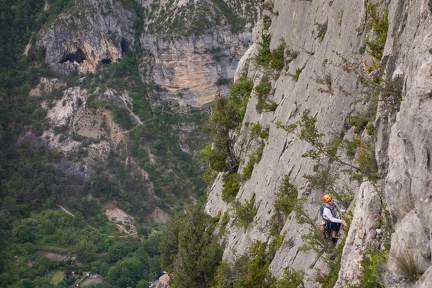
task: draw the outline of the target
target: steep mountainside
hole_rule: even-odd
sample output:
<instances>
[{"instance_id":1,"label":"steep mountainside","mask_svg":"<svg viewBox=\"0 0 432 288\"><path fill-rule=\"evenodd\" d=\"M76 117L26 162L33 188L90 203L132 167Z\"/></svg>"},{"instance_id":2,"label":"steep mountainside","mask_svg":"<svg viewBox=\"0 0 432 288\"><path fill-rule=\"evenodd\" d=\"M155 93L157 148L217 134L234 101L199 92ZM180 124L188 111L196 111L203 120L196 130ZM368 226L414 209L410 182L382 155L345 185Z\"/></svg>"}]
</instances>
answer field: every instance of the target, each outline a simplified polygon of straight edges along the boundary
<instances>
[{"instance_id":1,"label":"steep mountainside","mask_svg":"<svg viewBox=\"0 0 432 288\"><path fill-rule=\"evenodd\" d=\"M73 268L99 270L107 287L146 287L165 267L179 287L284 287L291 285L310 287L428 287L432 281L431 205L432 49L432 0L142 0L8 1L1 2L0 53L0 216L0 286L71 286L64 278L64 264L37 255L50 252L74 254L81 263ZM341 206L351 211L341 216L348 222L335 246L320 231L318 209L326 192L332 195ZM159 228L176 211L180 211L163 236ZM126 224L115 216L106 219L112 210L128 219ZM199 205L182 209L206 198L205 213ZM211 134L202 133L203 125Z\"/></svg>"},{"instance_id":2,"label":"steep mountainside","mask_svg":"<svg viewBox=\"0 0 432 288\"><path fill-rule=\"evenodd\" d=\"M188 104L197 107L210 103L217 89L225 89L233 75L239 59L251 42L251 29L259 15L258 1L197 1L193 2L176 0L164 1L144 1L142 7L132 1L95 1L89 0L79 2L38 33L37 47L44 46L47 52L45 60L51 68L62 73L80 73L95 72L98 65L121 61L123 54L130 50L136 51L142 49L151 53L143 55L140 73L144 82L153 82L161 87L162 96L174 99L182 105Z\"/></svg>"},{"instance_id":3,"label":"steep mountainside","mask_svg":"<svg viewBox=\"0 0 432 288\"><path fill-rule=\"evenodd\" d=\"M75 286L85 279L91 270L103 276L104 287L147 287L161 272L159 246L164 225L172 215L193 203L202 203L205 196L204 170L206 166L200 152L210 139L201 129L209 114L208 108L219 89L226 93L240 58L251 43L252 29L259 16L261 0L214 1L152 0L8 0L0 2L0 166L0 287L64 287Z\"/></svg>"},{"instance_id":4,"label":"steep mountainside","mask_svg":"<svg viewBox=\"0 0 432 288\"><path fill-rule=\"evenodd\" d=\"M275 249L269 268L274 275L282 278L285 267L305 271L309 278L307 287L321 287L327 279L321 275L333 275L335 287L362 286L371 275L380 275L378 282L386 287L425 287L431 282L430 201L431 100L431 32L432 9L428 1L291 1L266 1L264 14L254 33L254 43L238 67L239 74L247 70L247 76L255 82L241 129L237 134L236 151L241 163L236 172L243 175L234 201L226 202L230 183L221 172L211 188L205 210L219 219L225 261L233 263L257 241L267 243L269 249ZM316 217L323 193L329 193L336 197L340 205L352 209L352 216L348 216L350 227L341 233L347 237L340 240L339 255L331 258L328 249L314 232L319 223ZM268 130L261 156L257 156L259 145L253 145L253 127L258 126ZM287 187L289 191L298 193L297 203L285 215L280 205ZM277 69L256 59L264 59L263 55L269 55L269 62L283 46L284 64ZM254 206L245 226L239 212ZM408 275L404 269L407 265L411 269ZM273 228L279 225L276 235ZM269 87L263 94L263 87ZM283 235L281 242L277 235Z\"/></svg>"},{"instance_id":5,"label":"steep mountainside","mask_svg":"<svg viewBox=\"0 0 432 288\"><path fill-rule=\"evenodd\" d=\"M44 61L53 70L70 78L78 76L79 80L63 80L43 77L30 93L34 99L41 99L41 106L46 114L40 137L45 145L62 153L67 158L64 170L91 182L96 174L126 191L134 190L133 197L138 197L130 212L145 211L153 216L158 206L167 211L176 206L177 201L186 203L194 198L203 196L203 184L201 178L203 163L197 157L207 139L200 129L202 119L198 108L211 102L218 89L227 90L227 85L233 77L238 61L251 42L251 28L258 17L259 8L254 1L145 1L141 3L133 1L102 1L84 0L71 3L36 33L26 50L37 49L45 51ZM127 178L120 177L113 167L123 167L129 170ZM48 2L44 9L49 12L52 8ZM178 200L172 195L182 195ZM118 165L109 165L112 160ZM136 182L132 186L128 181Z\"/></svg>"}]
</instances>

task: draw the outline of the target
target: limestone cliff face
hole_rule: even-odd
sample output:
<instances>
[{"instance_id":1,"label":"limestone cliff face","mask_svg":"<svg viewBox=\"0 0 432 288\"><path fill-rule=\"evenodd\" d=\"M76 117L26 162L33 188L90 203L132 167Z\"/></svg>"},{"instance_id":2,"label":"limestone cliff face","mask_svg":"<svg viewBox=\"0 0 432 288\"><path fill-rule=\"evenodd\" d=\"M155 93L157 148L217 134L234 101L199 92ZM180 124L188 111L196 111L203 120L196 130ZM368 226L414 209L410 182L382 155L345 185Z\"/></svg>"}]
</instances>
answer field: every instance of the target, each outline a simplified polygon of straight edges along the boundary
<instances>
[{"instance_id":1,"label":"limestone cliff face","mask_svg":"<svg viewBox=\"0 0 432 288\"><path fill-rule=\"evenodd\" d=\"M229 1L210 1L204 0L196 1L170 0L150 5L143 3L147 10L146 22L143 33L140 38L141 47L150 52L154 60L151 70L151 79L163 88L162 96L169 99L173 98L181 105L201 106L211 102L218 89L226 90L227 84L233 77L239 60L251 43L251 28L257 20L260 1L255 0ZM149 71L148 67L144 67L141 72L143 76Z\"/></svg>"},{"instance_id":2,"label":"limestone cliff face","mask_svg":"<svg viewBox=\"0 0 432 288\"><path fill-rule=\"evenodd\" d=\"M348 119L368 107L355 102L353 98L345 95L360 95L362 90L354 75L345 72L337 65L327 65L323 69L323 63L340 63L342 58L338 54L354 62L370 61L370 56L358 52L364 51L363 40L368 35L365 26L368 18L365 1L289 1L275 0L269 31L271 38L270 48L275 49L283 38L287 47L299 52L298 56L286 66L284 71L271 80L272 88L270 99L278 105L275 111L259 113L255 109L258 99L253 92L247 108L244 123L258 123L269 129L269 137L265 144L261 161L255 164L251 178L243 182L236 198L241 202L251 199L254 192L257 213L252 224L245 230L234 225L236 215L232 206L221 199L223 184L220 174L211 189L205 209L212 216L228 211L229 219L222 242L224 246L224 260L234 261L238 255L245 253L250 245L256 240L267 242L270 238L269 231L275 195L284 176L289 175L291 182L299 189L299 196L308 198L304 209L311 217L315 217L324 191L311 188L304 175L312 173L314 162L301 156L308 148L305 142L277 127L278 122L287 125L296 123L307 108L318 121L318 130L327 135L334 132L346 131L346 136L355 131ZM379 111L375 120L375 152L378 162L380 178L376 184L365 181L361 183L351 182L341 172L339 181L340 185L348 183L356 194L350 208L353 212L352 224L349 230L343 252L337 287L345 287L358 284L361 277L360 261L367 246L371 244L382 245L383 229L381 219L384 206L389 209L394 230L392 234L390 255L385 274L385 287L426 287L432 282L431 253L431 158L432 85L431 26L432 14L430 1L388 1L389 15L389 29L382 62L386 76L402 86L400 111L394 112ZM286 267L304 270L313 279L316 271L310 268L311 263L316 268L327 269L322 261L315 262L317 254L298 250L303 243L301 236L309 231L308 225L299 225L292 214L286 220L282 233L286 232L284 240L272 261L270 268L273 274L280 277ZM415 283L404 280L394 259L400 254L411 255L422 277ZM239 70L247 72L257 85L267 72L242 58ZM241 145L249 136L250 125L243 125L238 140L238 151L245 163L254 150ZM324 74L330 75L334 93L323 93L323 85L316 80ZM255 30L255 40L246 58L257 52L257 41L262 33L262 26ZM312 279L307 287L320 287ZM297 82L292 77L299 71Z\"/></svg>"},{"instance_id":3,"label":"limestone cliff face","mask_svg":"<svg viewBox=\"0 0 432 288\"><path fill-rule=\"evenodd\" d=\"M138 16L136 12L141 8L124 7L120 1L105 0L101 1L86 0L78 2L50 25L39 32L37 46L46 48L46 62L53 69L61 73L94 73L99 65L121 61L124 53L129 50L145 50L142 62L149 64L141 67L142 80L146 82L153 82L160 86L166 99L174 99L182 105L200 106L210 103L218 89L226 90L228 82L232 79L239 60L251 43L251 28L258 16L258 0L245 0L234 3L222 1L215 2L203 0L190 2L177 0L163 1L142 1L142 13ZM151 62L147 61L150 52Z\"/></svg>"},{"instance_id":4,"label":"limestone cliff face","mask_svg":"<svg viewBox=\"0 0 432 288\"><path fill-rule=\"evenodd\" d=\"M100 1L86 0L84 1L77 1L71 10L63 14L48 27L39 32L37 46L42 46L46 48L46 62L53 69L59 72L68 74L74 72L94 72L97 66L106 63L116 62L122 59L122 54L129 49L134 48L135 42L133 25L136 15L123 7L119 2L107 0Z\"/></svg>"},{"instance_id":5,"label":"limestone cliff face","mask_svg":"<svg viewBox=\"0 0 432 288\"><path fill-rule=\"evenodd\" d=\"M76 163L70 162L71 168L65 170L73 174L82 175L85 179L89 179L92 173L92 165L101 161L106 161L110 151L116 150L122 152L126 152L128 141L126 133L119 125L114 122L110 112L104 109L92 110L85 106L89 95L88 91L79 87L73 87L64 91L62 97L58 100L42 103L42 107L47 111L47 119L52 129L45 130L42 137L47 144L52 148L70 157L81 153L80 161ZM127 94L119 94L116 90L109 89L99 96L100 100L107 99L117 102L119 106L128 109L128 104L131 100ZM87 139L94 142L85 148L83 139Z\"/></svg>"},{"instance_id":6,"label":"limestone cliff face","mask_svg":"<svg viewBox=\"0 0 432 288\"><path fill-rule=\"evenodd\" d=\"M141 187L147 205L154 209L149 218L155 221L166 221L168 217L154 202L160 200L147 172L139 161L131 155L129 132L132 128L121 124L113 109L119 111L127 123L131 122L134 127L146 128L147 108L157 111L159 107L144 107L148 102L150 106L164 106L163 100L176 100L180 105L201 106L211 102L218 89L227 90L228 83L233 78L239 60L251 43L252 27L258 14L260 0L222 1L145 0L141 1L103 0L79 0L70 2L64 10L34 35L36 47L45 49L45 62L57 73L79 75L79 80L72 84L53 79L42 78L39 85L30 92L31 96L47 99L41 104L46 116L40 142L66 156L59 165L61 170L80 176L87 181L91 181L97 166L101 166L114 156L130 173L127 177L143 179ZM201 135L194 119L172 128L180 138L177 144L182 151L191 155L199 154L204 137L198 139ZM108 72L112 65L125 59L126 51L131 62L125 61L122 71L128 71L132 75L122 75L124 83L108 83L107 78L117 77ZM171 168L163 167L165 159L156 157L151 153L152 145L148 144L140 153L148 155L147 161L152 165L165 168L174 173ZM139 97L132 90L138 86L145 87L150 91L139 90L140 96L147 98L139 104L132 102ZM47 15L54 16L55 12L47 5ZM180 107L181 112L190 111L189 107ZM201 169L201 165L193 165L197 171ZM191 137L196 145L189 145ZM187 185L190 194L192 185Z\"/></svg>"},{"instance_id":7,"label":"limestone cliff face","mask_svg":"<svg viewBox=\"0 0 432 288\"><path fill-rule=\"evenodd\" d=\"M215 84L219 81L225 81L233 78L239 60L249 46L251 41L251 31L238 34L234 34L226 30L216 30L212 33L196 36L186 36L178 38L162 37L155 35L143 35L141 42L143 48L150 51L154 58L154 66L152 72L152 78L157 84L166 89L163 95L168 98L174 98L182 105L201 106L212 101L217 90L227 86Z\"/></svg>"},{"instance_id":8,"label":"limestone cliff face","mask_svg":"<svg viewBox=\"0 0 432 288\"><path fill-rule=\"evenodd\" d=\"M431 140L432 124L432 53L430 49L432 44L432 7L430 1L391 1L389 18L391 19L384 57L386 61L386 69L393 77L402 79L404 96L400 109L395 118L387 117L383 115L378 118L379 123L388 129L387 139L383 139L380 147L387 157L380 157L387 170L383 191L390 209L395 231L392 237L388 274L386 278L386 284L390 287L428 287L432 281L431 250L431 221L432 213L431 158L432 144ZM411 255L419 272L424 274L415 284L405 283L395 267L395 257L401 255Z\"/></svg>"},{"instance_id":9,"label":"limestone cliff face","mask_svg":"<svg viewBox=\"0 0 432 288\"><path fill-rule=\"evenodd\" d=\"M262 127L269 128L269 138L265 145L261 161L254 166L251 178L243 183L236 198L241 201L249 200L254 192L258 211L252 225L244 232L242 227L237 228L233 225L234 219L232 207L221 200L222 180L218 178L211 190L207 204L207 212L214 216L219 212L231 211L232 217L223 240L225 247L224 258L232 262L238 254L243 254L255 240L267 242L270 237L269 231L275 196L285 175L289 175L291 182L298 188L300 196L309 199L305 209L311 216L315 217L323 191L311 190L303 175L312 173L314 163L301 156L308 148L303 141L281 129L277 128L276 122L288 125L299 121L303 112L308 109L317 117L319 130L327 134L331 131L340 131L346 125L355 105L353 99L337 94L331 95L317 91L324 86L313 79L323 76L323 62L339 62L340 58L334 52L350 57L361 48L363 37L355 30L365 24L365 7L362 1L347 2L343 1L334 1L331 6L328 1L275 1L273 11L277 11L278 15L272 14L270 30L271 38L270 48L275 49L283 38L287 47L298 52L298 56L286 66L279 76L272 80L272 92L269 99L277 103L277 109L273 112L258 113L255 108L258 100L253 92L248 105L244 123L260 123ZM282 276L284 267L292 267L313 273L308 267L315 261L316 255L302 252L298 248L304 243L300 236L308 231L308 227L298 224L293 215L289 216L281 233L286 232L284 241L273 259L270 268L276 276ZM330 73L333 87L343 86L348 91L357 92L356 81L353 76L343 72L328 64L325 73ZM258 84L267 73L254 65L253 61L247 67L250 77ZM318 37L317 24L327 23L327 30L322 40ZM249 129L244 125L241 132L239 143L248 137ZM256 39L262 34L262 26L256 30ZM242 152L242 157L253 153L253 149ZM297 71L301 71L296 82L293 76ZM319 260L315 268L324 268ZM258 44L251 48L256 53ZM340 24L338 15L343 15Z\"/></svg>"}]
</instances>

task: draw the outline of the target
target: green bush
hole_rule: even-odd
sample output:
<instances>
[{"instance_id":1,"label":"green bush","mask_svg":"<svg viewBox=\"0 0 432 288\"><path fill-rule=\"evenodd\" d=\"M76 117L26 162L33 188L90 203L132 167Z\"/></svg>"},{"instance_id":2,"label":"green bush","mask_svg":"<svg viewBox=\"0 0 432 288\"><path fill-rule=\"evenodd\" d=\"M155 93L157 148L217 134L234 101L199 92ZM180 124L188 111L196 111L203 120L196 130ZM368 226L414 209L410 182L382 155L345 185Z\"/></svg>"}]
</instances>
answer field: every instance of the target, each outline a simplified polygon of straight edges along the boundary
<instances>
[{"instance_id":1,"label":"green bush","mask_svg":"<svg viewBox=\"0 0 432 288\"><path fill-rule=\"evenodd\" d=\"M305 288L304 279L305 272L301 270L295 270L295 269L290 267L290 268L285 268L283 277L280 279L269 288Z\"/></svg>"},{"instance_id":2,"label":"green bush","mask_svg":"<svg viewBox=\"0 0 432 288\"><path fill-rule=\"evenodd\" d=\"M258 84L255 88L255 90L259 99L265 100L265 99L270 92L272 87L270 81L269 83L268 79L264 78L261 83Z\"/></svg>"},{"instance_id":3,"label":"green bush","mask_svg":"<svg viewBox=\"0 0 432 288\"><path fill-rule=\"evenodd\" d=\"M368 49L367 52L379 63L382 59L385 43L387 38L388 26L388 10L386 6L381 16L379 14L377 10L377 4L375 4L370 1L367 1L366 5L369 18L366 25L366 31L373 31L375 35L374 39L365 38L364 41ZM375 68L379 68L380 65L375 64Z\"/></svg>"},{"instance_id":4,"label":"green bush","mask_svg":"<svg viewBox=\"0 0 432 288\"><path fill-rule=\"evenodd\" d=\"M210 134L212 142L212 146L207 146L206 150L201 152L212 168L220 172L232 172L236 170L238 166L238 161L237 154L234 149L235 138L232 137L232 131L238 128L242 120L242 116L236 103L229 98L219 94L217 94L214 102L214 106L210 118L205 127L205 131Z\"/></svg>"},{"instance_id":5,"label":"green bush","mask_svg":"<svg viewBox=\"0 0 432 288\"><path fill-rule=\"evenodd\" d=\"M286 44L283 38L280 43L276 49L272 51L270 49L270 44L271 36L267 33L263 33L261 40L258 44L258 50L257 54L254 59L256 64L260 65L267 68L270 68L276 71L280 71L284 68L285 64L285 52Z\"/></svg>"},{"instance_id":6,"label":"green bush","mask_svg":"<svg viewBox=\"0 0 432 288\"><path fill-rule=\"evenodd\" d=\"M281 182L279 189L275 194L275 200L273 205L274 209L274 213L271 219L271 226L270 230L272 235L276 235L280 232L282 228L288 215L296 209L298 205L298 191L296 187L290 183L289 175L285 175Z\"/></svg>"},{"instance_id":7,"label":"green bush","mask_svg":"<svg viewBox=\"0 0 432 288\"><path fill-rule=\"evenodd\" d=\"M384 271L384 266L387 261L388 257L388 251L382 251L376 247L369 247L364 251L362 259L360 263L361 265L362 277L360 287L369 288L377 288L384 287L382 284L382 278Z\"/></svg>"},{"instance_id":8,"label":"green bush","mask_svg":"<svg viewBox=\"0 0 432 288\"><path fill-rule=\"evenodd\" d=\"M255 206L255 193L254 193L249 201L247 199L243 205L237 202L235 205L235 209L237 217L236 221L236 225L242 227L246 230L247 229L249 225L253 220L257 213L257 209Z\"/></svg>"},{"instance_id":9,"label":"green bush","mask_svg":"<svg viewBox=\"0 0 432 288\"><path fill-rule=\"evenodd\" d=\"M244 167L242 171L242 175L246 178L244 179L250 179L253 171L254 166L256 162L256 158L254 156L250 156L249 159L248 163Z\"/></svg>"},{"instance_id":10,"label":"green bush","mask_svg":"<svg viewBox=\"0 0 432 288\"><path fill-rule=\"evenodd\" d=\"M224 174L222 178L223 182L222 195L222 199L226 202L230 202L234 200L240 188L241 179L241 175L237 173L230 173L232 174L227 173L229 174Z\"/></svg>"},{"instance_id":11,"label":"green bush","mask_svg":"<svg viewBox=\"0 0 432 288\"><path fill-rule=\"evenodd\" d=\"M227 166L226 161L226 155L222 152L224 151L219 151L215 149L212 149L212 144L209 144L200 152L204 159L206 159L210 166L212 170L220 172L225 170Z\"/></svg>"},{"instance_id":12,"label":"green bush","mask_svg":"<svg viewBox=\"0 0 432 288\"><path fill-rule=\"evenodd\" d=\"M268 102L267 99L272 87L270 81L269 83L268 79L264 78L261 83L256 86L255 89L257 95L258 101L256 105L256 109L258 113L262 113L263 110L273 111L277 108L277 104L276 103L272 101Z\"/></svg>"},{"instance_id":13,"label":"green bush","mask_svg":"<svg viewBox=\"0 0 432 288\"><path fill-rule=\"evenodd\" d=\"M284 54L286 45L283 39L276 49L271 52L271 58L270 67L275 70L278 71L282 70L285 64Z\"/></svg>"},{"instance_id":14,"label":"green bush","mask_svg":"<svg viewBox=\"0 0 432 288\"><path fill-rule=\"evenodd\" d=\"M257 54L254 59L257 64L261 65L266 67L270 65L272 56L271 54L270 47L270 43L271 37L269 33L263 33L261 39L262 40L258 42L258 50Z\"/></svg>"},{"instance_id":15,"label":"green bush","mask_svg":"<svg viewBox=\"0 0 432 288\"><path fill-rule=\"evenodd\" d=\"M255 139L260 133L262 129L262 127L260 123L251 123L250 126L251 127L250 132L250 137L253 139Z\"/></svg>"},{"instance_id":16,"label":"green bush","mask_svg":"<svg viewBox=\"0 0 432 288\"><path fill-rule=\"evenodd\" d=\"M261 130L261 131L259 135L260 138L264 139L268 139L269 135L269 128L268 128Z\"/></svg>"},{"instance_id":17,"label":"green bush","mask_svg":"<svg viewBox=\"0 0 432 288\"><path fill-rule=\"evenodd\" d=\"M266 249L267 249L266 244L257 240L251 247L250 245L248 252L238 257L233 265L223 262L219 266L216 274L213 280L211 287L218 288L255 288L270 287L274 281L268 272L269 262L269 258Z\"/></svg>"},{"instance_id":18,"label":"green bush","mask_svg":"<svg viewBox=\"0 0 432 288\"><path fill-rule=\"evenodd\" d=\"M248 101L251 93L253 89L253 82L252 80L245 77L242 77L236 82L230 85L230 93L229 97L230 99L235 105L239 115L240 115L241 121L243 120L245 114Z\"/></svg>"},{"instance_id":19,"label":"green bush","mask_svg":"<svg viewBox=\"0 0 432 288\"><path fill-rule=\"evenodd\" d=\"M298 191L296 187L291 183L288 175L285 175L278 190L275 194L276 198L274 205L275 211L279 212L286 216L290 214L296 208L298 200Z\"/></svg>"}]
</instances>

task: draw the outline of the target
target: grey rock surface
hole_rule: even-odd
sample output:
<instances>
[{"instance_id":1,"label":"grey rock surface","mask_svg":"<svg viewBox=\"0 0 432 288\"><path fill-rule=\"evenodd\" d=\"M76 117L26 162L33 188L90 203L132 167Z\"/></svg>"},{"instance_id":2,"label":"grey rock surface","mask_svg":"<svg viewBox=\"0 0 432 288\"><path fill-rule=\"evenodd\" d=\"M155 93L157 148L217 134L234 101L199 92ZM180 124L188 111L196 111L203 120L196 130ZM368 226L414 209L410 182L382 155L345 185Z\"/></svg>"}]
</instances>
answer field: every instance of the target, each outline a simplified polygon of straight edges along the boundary
<instances>
[{"instance_id":1,"label":"grey rock surface","mask_svg":"<svg viewBox=\"0 0 432 288\"><path fill-rule=\"evenodd\" d=\"M97 66L103 63L109 63L116 62L122 59L123 53L134 47L135 43L133 24L136 16L131 12L123 8L121 2L106 0L100 1L87 0L83 1L78 1L71 11L62 15L47 27L40 31L37 40L37 47L44 46L47 50L45 61L52 69L59 72L68 74L74 72L94 72Z\"/></svg>"},{"instance_id":2,"label":"grey rock surface","mask_svg":"<svg viewBox=\"0 0 432 288\"><path fill-rule=\"evenodd\" d=\"M245 52L251 42L251 32L243 32L238 34L234 34L229 31L225 30L216 30L209 34L178 37L174 38L166 36L156 35L143 35L141 38L141 46L152 54L154 58L154 63L150 77L159 85L167 91L162 93L165 97L170 99L174 98L181 105L188 105L200 107L211 102L218 89L226 88L226 85L220 86L214 84L219 80L228 80L233 78L240 58ZM141 72L142 74L146 73L148 69L144 68Z\"/></svg>"},{"instance_id":3,"label":"grey rock surface","mask_svg":"<svg viewBox=\"0 0 432 288\"><path fill-rule=\"evenodd\" d=\"M101 1L86 0L77 2L69 12L63 14L49 25L39 32L37 39L37 46L46 48L46 55L45 62L53 69L61 73L94 73L98 66L120 61L127 50L135 50L139 46L146 51L141 62L140 72L144 81L149 82L153 81L162 88L164 99L174 99L181 105L189 105L199 107L211 103L218 89L222 89L227 94L227 83L233 78L239 60L251 43L251 23L247 23L243 30L233 33L226 24L216 27L210 31L203 34L186 36L165 34L152 34L147 29L157 21L167 21L173 17L164 18L168 10L176 17L176 13L181 13L183 6L198 5L184 1L175 1L171 4L166 1L145 1L141 3L148 15L144 15L144 19L138 19L134 12L127 9L118 1L105 0ZM143 33L139 36L141 44L136 43L136 22L143 22Z\"/></svg>"},{"instance_id":4,"label":"grey rock surface","mask_svg":"<svg viewBox=\"0 0 432 288\"><path fill-rule=\"evenodd\" d=\"M432 20L431 9L427 1L391 1L390 6L390 26L384 57L388 59L387 70L389 74L395 71L405 75L403 83L403 100L390 131L387 151L388 171L385 180L384 191L394 224L394 231L391 248L388 273L386 279L386 286L391 287L427 287L432 281L430 274L431 268L431 215L432 208L431 199L432 195L431 178L431 154L432 144L431 140L432 124L432 57L430 48L432 44ZM407 281L402 275L396 259L400 254L406 259L412 258L417 269L423 275L417 282Z\"/></svg>"},{"instance_id":5,"label":"grey rock surface","mask_svg":"<svg viewBox=\"0 0 432 288\"><path fill-rule=\"evenodd\" d=\"M384 287L428 287L431 282L431 196L432 66L432 19L430 1L380 1L380 9L387 3L389 8L389 30L382 63L387 76L402 86L402 102L397 113L378 111L375 126L376 155L381 179L374 185L367 181L356 187L356 183L351 183L356 195L351 207L354 215L343 252L341 267L336 287L359 284L361 277L360 261L365 250L369 245L382 245L383 230L378 221L387 208L390 212L394 231L391 237L390 257L385 270ZM323 191L310 189L306 180L302 176L311 172L313 164L310 160L301 157L308 147L304 142L276 127L277 122L287 125L298 121L303 111L308 108L318 120L318 129L327 135L331 131L340 131L345 126L350 132L349 119L351 113L363 109L361 105L354 103L353 99L336 92L332 95L317 92L320 86L315 80L323 72L322 65L325 59L330 63L340 63L340 58L333 51L337 52L352 61L370 61L367 54L359 54L365 34L366 14L365 1L290 1L276 0L271 18L271 49L275 49L282 38L288 47L301 53L290 64L287 70L271 80L273 91L270 98L279 105L274 112L257 113L255 107L257 100L253 94L250 100L244 122L257 123L269 128L269 137L264 149L261 161L255 164L251 179L243 182L237 197L239 201L248 200L254 192L258 211L252 225L245 231L235 228L232 205L223 202L220 196L222 187L221 177L218 177L209 194L206 211L214 216L220 211L230 211L232 216L223 239L225 261L232 261L245 252L255 240L266 241L270 238L269 227L275 194L284 175L289 175L292 182L298 189L300 196L307 197L306 211L314 218ZM313 281L315 270L308 268L316 259L316 255L298 250L302 244L300 236L309 230L306 226L297 224L292 214L287 220L282 232L286 231L285 239L269 267L275 276L281 277L286 266L304 270L311 279L308 287L320 286ZM340 87L354 95L359 94L361 90L354 76L345 73L336 65L327 65L325 72L331 74L332 87ZM417 281L409 281L403 277L397 264L396 255L411 255L421 276ZM242 58L239 69L243 71L248 64L248 76L258 85L266 72ZM238 148L244 158L253 150L242 150L241 141L248 138L248 129L244 124L239 136ZM321 41L316 27L327 22L327 30ZM262 26L256 26L254 38L255 45L262 31ZM297 82L291 77L298 69L302 69ZM326 270L325 264L319 260L314 267ZM258 48L252 45L251 49L255 54ZM343 176L341 181L348 181Z\"/></svg>"}]
</instances>

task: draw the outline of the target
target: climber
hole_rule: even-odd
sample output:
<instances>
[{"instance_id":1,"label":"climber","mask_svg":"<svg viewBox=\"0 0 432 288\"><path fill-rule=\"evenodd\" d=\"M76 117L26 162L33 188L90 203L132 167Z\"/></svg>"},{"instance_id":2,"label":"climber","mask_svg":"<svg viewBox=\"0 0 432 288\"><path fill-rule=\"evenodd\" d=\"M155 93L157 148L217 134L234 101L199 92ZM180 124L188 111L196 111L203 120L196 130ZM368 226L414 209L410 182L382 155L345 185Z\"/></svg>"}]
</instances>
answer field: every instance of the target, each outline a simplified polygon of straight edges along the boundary
<instances>
[{"instance_id":1,"label":"climber","mask_svg":"<svg viewBox=\"0 0 432 288\"><path fill-rule=\"evenodd\" d=\"M320 208L320 214L322 218L322 225L324 226L324 230L326 238L329 238L331 235L331 240L336 243L339 230L341 226L346 226L346 221L341 219L336 218L337 213L348 213L350 210L345 210L340 208L334 201L334 199L329 195L327 194L322 197L324 204Z\"/></svg>"}]
</instances>

